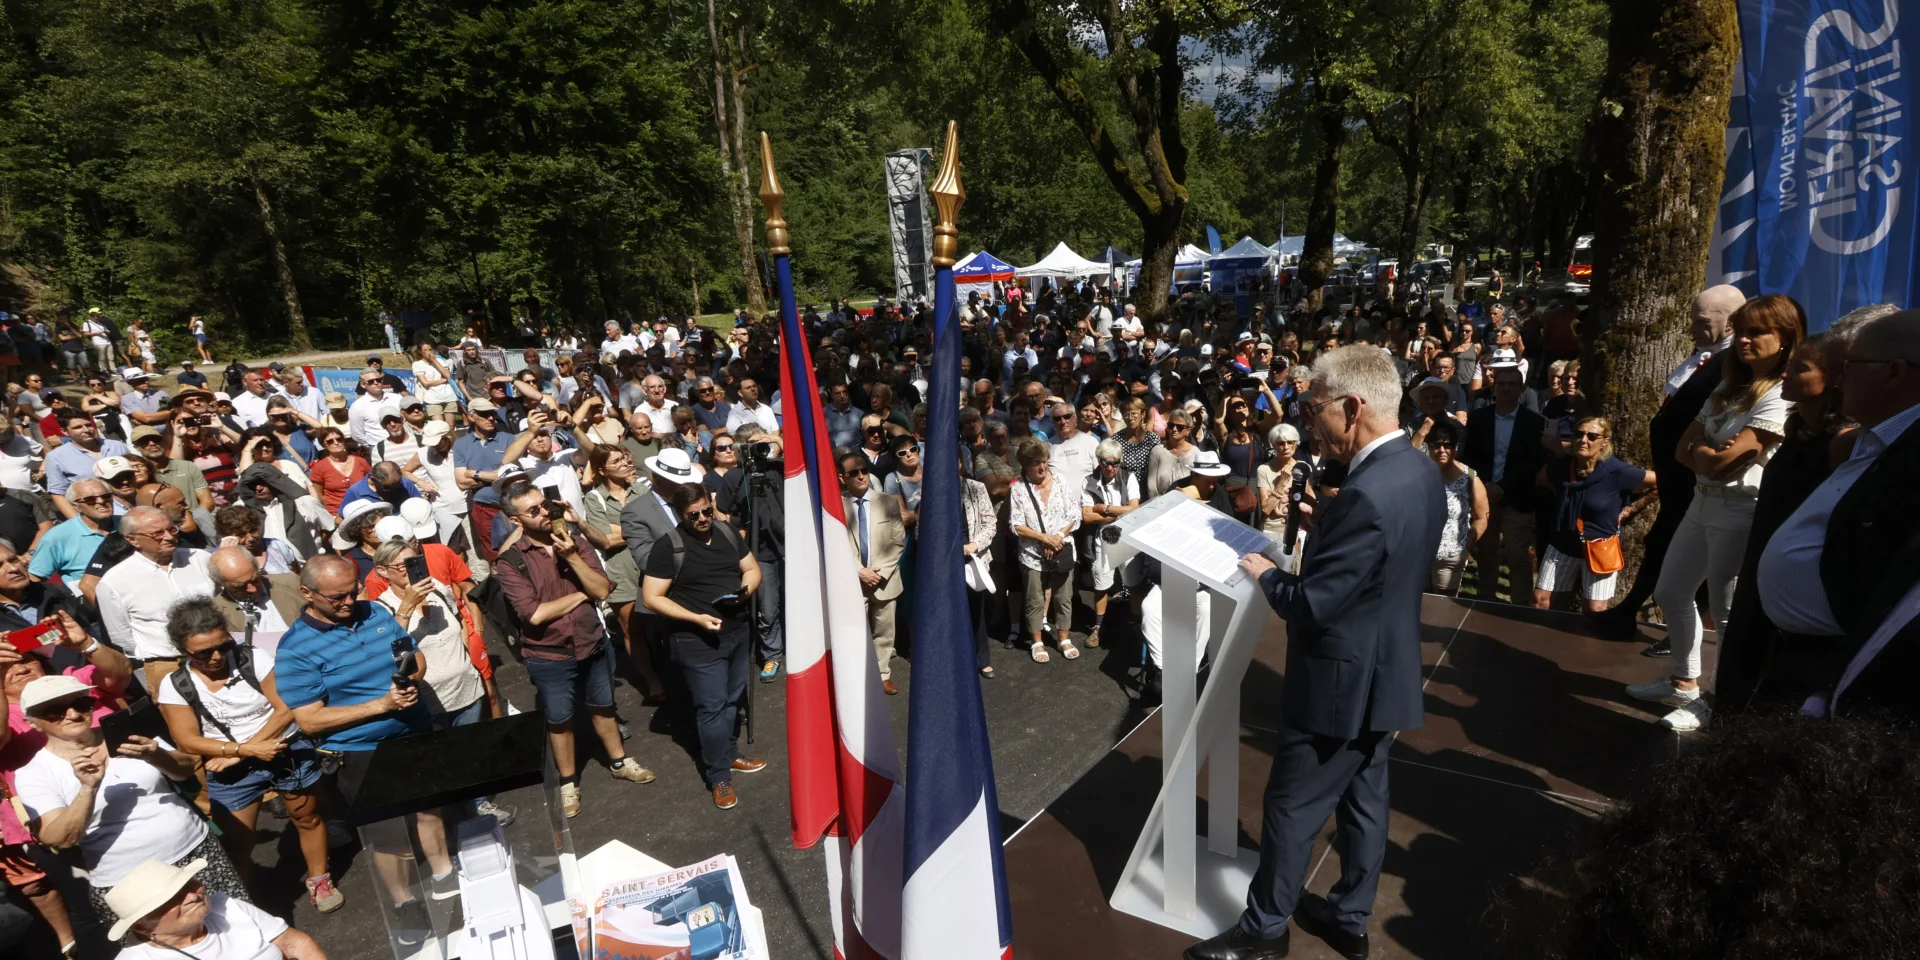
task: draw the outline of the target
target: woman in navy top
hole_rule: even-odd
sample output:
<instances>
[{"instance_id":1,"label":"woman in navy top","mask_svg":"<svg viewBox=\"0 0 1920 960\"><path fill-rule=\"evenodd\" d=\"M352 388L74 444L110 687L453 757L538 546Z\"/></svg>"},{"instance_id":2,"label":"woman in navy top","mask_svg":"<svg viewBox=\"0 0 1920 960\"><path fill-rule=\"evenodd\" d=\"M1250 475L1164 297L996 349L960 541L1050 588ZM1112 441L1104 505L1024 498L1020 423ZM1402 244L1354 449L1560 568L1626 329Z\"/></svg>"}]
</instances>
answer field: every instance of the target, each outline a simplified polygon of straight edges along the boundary
<instances>
[{"instance_id":1,"label":"woman in navy top","mask_svg":"<svg viewBox=\"0 0 1920 960\"><path fill-rule=\"evenodd\" d=\"M1604 417L1583 417L1575 425L1569 444L1572 454L1549 461L1538 474L1538 483L1548 491L1546 517L1547 537L1533 593L1535 608L1549 609L1553 594L1578 589L1589 614L1605 613L1614 592L1617 573L1596 573L1588 560L1587 543L1617 536L1623 515L1638 493L1654 486L1655 473L1612 458L1611 423Z\"/></svg>"}]
</instances>

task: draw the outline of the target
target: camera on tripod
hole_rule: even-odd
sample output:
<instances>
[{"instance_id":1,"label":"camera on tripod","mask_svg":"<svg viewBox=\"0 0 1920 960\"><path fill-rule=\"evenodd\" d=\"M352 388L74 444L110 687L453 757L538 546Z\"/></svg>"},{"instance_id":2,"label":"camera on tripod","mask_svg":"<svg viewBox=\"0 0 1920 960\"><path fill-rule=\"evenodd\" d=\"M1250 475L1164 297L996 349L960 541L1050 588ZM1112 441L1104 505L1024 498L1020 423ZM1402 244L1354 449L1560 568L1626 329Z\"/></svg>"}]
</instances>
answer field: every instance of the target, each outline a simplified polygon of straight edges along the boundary
<instances>
[{"instance_id":1,"label":"camera on tripod","mask_svg":"<svg viewBox=\"0 0 1920 960\"><path fill-rule=\"evenodd\" d=\"M781 461L773 455L777 444L769 441L753 441L744 445L744 456L746 464L752 468L769 468Z\"/></svg>"}]
</instances>

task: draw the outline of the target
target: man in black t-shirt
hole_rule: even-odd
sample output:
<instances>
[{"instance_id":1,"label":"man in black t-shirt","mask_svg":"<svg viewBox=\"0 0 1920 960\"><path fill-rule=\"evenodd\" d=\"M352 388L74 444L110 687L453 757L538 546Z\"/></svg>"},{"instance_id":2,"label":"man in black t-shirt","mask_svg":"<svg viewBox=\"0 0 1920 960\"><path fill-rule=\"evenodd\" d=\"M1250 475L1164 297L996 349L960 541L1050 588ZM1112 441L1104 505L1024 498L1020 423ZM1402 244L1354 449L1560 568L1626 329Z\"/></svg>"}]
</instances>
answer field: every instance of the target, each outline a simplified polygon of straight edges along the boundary
<instances>
[{"instance_id":1,"label":"man in black t-shirt","mask_svg":"<svg viewBox=\"0 0 1920 960\"><path fill-rule=\"evenodd\" d=\"M757 561L735 531L716 522L712 493L699 484L685 484L675 489L670 503L678 522L676 535L656 541L645 563L642 596L646 609L661 617L669 633L665 643L670 657L681 667L694 704L702 772L717 807L730 810L738 801L731 784L732 773L753 773L765 768L765 761L742 757L737 748L736 717L748 681L750 646L746 619L761 578Z\"/></svg>"}]
</instances>

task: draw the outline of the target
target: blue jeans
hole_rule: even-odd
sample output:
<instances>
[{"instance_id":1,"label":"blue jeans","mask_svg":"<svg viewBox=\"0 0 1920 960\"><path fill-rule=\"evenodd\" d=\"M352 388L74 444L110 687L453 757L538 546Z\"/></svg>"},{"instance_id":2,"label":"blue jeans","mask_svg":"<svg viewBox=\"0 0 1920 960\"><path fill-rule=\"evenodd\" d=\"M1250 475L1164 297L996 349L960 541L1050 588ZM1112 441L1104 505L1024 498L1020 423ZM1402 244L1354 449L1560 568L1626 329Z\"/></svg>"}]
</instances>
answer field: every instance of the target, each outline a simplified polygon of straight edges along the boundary
<instances>
[{"instance_id":1,"label":"blue jeans","mask_svg":"<svg viewBox=\"0 0 1920 960\"><path fill-rule=\"evenodd\" d=\"M453 711L433 715L431 721L434 729L441 730L468 725L479 722L486 699L484 695L467 706Z\"/></svg>"}]
</instances>

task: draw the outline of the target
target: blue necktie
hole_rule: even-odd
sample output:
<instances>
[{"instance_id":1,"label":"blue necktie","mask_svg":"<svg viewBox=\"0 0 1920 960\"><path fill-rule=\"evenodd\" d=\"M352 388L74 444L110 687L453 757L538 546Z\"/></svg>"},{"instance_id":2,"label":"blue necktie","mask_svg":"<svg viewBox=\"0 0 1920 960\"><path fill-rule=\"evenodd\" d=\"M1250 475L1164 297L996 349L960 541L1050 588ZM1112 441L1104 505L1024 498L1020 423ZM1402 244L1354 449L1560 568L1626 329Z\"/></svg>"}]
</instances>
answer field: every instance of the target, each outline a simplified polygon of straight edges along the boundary
<instances>
[{"instance_id":1,"label":"blue necktie","mask_svg":"<svg viewBox=\"0 0 1920 960\"><path fill-rule=\"evenodd\" d=\"M859 498L855 500L857 510L858 539L863 567L869 565L869 542L867 524L867 503L865 498Z\"/></svg>"}]
</instances>

